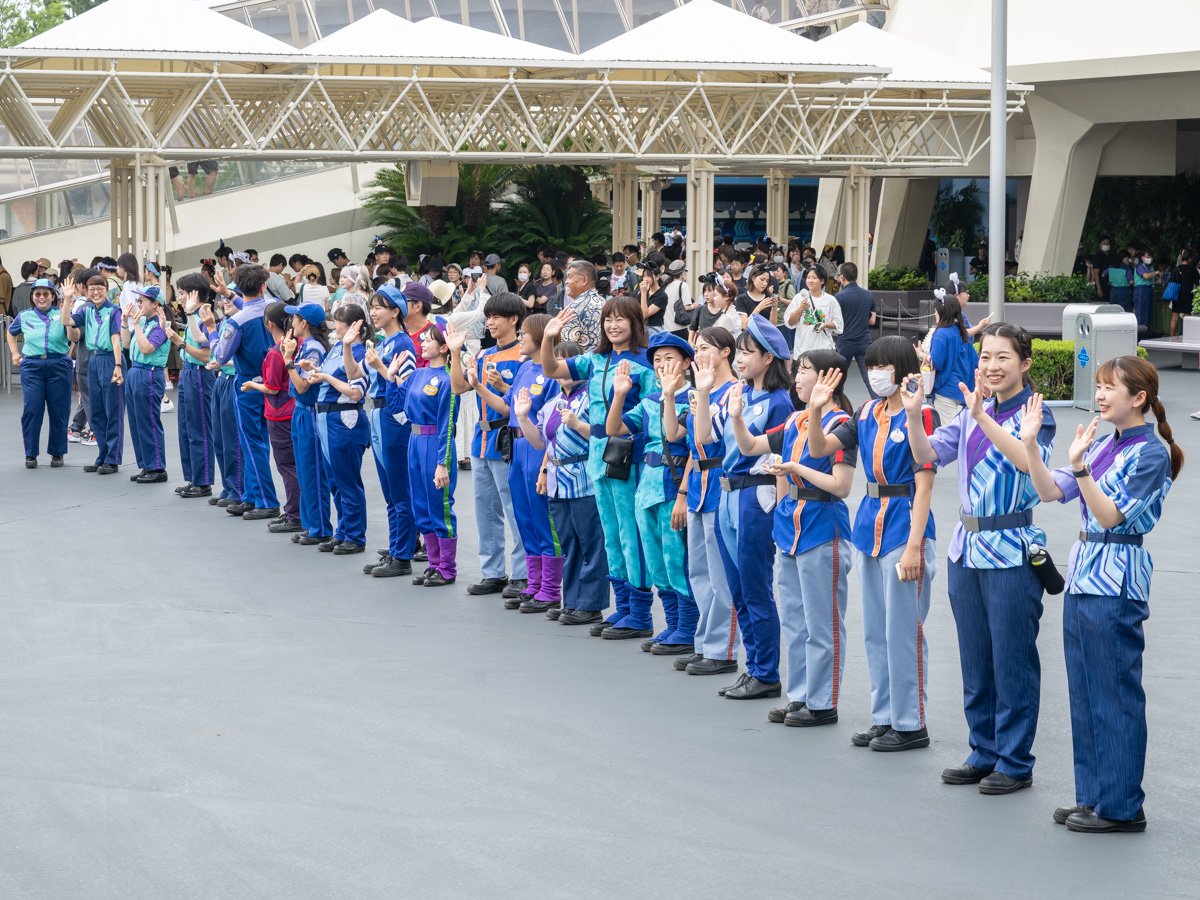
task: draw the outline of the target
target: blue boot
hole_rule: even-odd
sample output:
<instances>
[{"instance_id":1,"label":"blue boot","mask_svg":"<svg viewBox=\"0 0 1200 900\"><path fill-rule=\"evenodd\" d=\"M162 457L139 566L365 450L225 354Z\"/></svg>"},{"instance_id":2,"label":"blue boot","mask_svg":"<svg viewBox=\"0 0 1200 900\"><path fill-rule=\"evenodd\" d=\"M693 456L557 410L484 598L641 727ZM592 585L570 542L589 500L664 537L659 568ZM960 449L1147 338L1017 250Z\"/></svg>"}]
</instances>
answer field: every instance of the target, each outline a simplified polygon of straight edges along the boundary
<instances>
[{"instance_id":1,"label":"blue boot","mask_svg":"<svg viewBox=\"0 0 1200 900\"><path fill-rule=\"evenodd\" d=\"M667 626L652 640L657 643L666 642L668 637L677 630L677 612L678 596L676 592L668 589L659 589L658 594L663 607Z\"/></svg>"},{"instance_id":2,"label":"blue boot","mask_svg":"<svg viewBox=\"0 0 1200 900\"><path fill-rule=\"evenodd\" d=\"M676 617L675 628L665 637L660 639L660 643L674 645L690 645L694 643L695 632L698 621L698 608L693 598L683 594L676 594Z\"/></svg>"},{"instance_id":3,"label":"blue boot","mask_svg":"<svg viewBox=\"0 0 1200 900\"><path fill-rule=\"evenodd\" d=\"M629 610L629 593L630 587L628 583L622 579L609 577L608 581L612 584L615 601L615 611L606 618L606 624L614 624L626 616Z\"/></svg>"},{"instance_id":4,"label":"blue boot","mask_svg":"<svg viewBox=\"0 0 1200 900\"><path fill-rule=\"evenodd\" d=\"M600 636L608 640L619 640L650 637L652 633L652 611L653 595L650 589L642 589L626 583L627 599L627 613L620 619L603 630Z\"/></svg>"}]
</instances>

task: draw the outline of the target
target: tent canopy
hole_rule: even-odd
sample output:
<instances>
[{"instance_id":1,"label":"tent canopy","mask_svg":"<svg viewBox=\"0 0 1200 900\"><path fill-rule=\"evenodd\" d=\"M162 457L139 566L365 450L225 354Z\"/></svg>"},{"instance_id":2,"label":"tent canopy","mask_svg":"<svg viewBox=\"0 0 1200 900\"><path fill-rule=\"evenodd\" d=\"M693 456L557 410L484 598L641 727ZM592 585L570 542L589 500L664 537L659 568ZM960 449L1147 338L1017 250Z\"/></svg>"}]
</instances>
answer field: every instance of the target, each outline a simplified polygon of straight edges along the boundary
<instances>
[{"instance_id":1,"label":"tent canopy","mask_svg":"<svg viewBox=\"0 0 1200 900\"><path fill-rule=\"evenodd\" d=\"M891 71L883 79L890 85L911 84L938 86L951 84L974 88L990 85L991 73L970 65L933 48L860 22L854 24L823 39L819 45L833 56L843 58L866 58Z\"/></svg>"}]
</instances>

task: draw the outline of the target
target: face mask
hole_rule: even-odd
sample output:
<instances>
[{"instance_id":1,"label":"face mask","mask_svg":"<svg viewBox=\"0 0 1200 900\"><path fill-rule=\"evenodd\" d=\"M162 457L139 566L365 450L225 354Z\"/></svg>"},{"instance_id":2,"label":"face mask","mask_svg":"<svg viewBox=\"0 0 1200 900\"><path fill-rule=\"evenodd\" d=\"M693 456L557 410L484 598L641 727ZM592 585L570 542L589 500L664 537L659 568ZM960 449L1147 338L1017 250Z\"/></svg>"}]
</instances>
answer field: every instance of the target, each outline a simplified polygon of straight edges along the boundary
<instances>
[{"instance_id":1,"label":"face mask","mask_svg":"<svg viewBox=\"0 0 1200 900\"><path fill-rule=\"evenodd\" d=\"M1142 258L1144 264L1149 265L1152 263L1152 257L1147 256Z\"/></svg>"},{"instance_id":2,"label":"face mask","mask_svg":"<svg viewBox=\"0 0 1200 900\"><path fill-rule=\"evenodd\" d=\"M1100 249L1104 252L1108 252L1111 248L1111 245L1107 244L1102 244Z\"/></svg>"},{"instance_id":3,"label":"face mask","mask_svg":"<svg viewBox=\"0 0 1200 900\"><path fill-rule=\"evenodd\" d=\"M898 386L893 380L892 374L887 372L882 372L870 371L868 374L868 379L871 390L877 395L884 398L889 397L896 392Z\"/></svg>"},{"instance_id":4,"label":"face mask","mask_svg":"<svg viewBox=\"0 0 1200 900\"><path fill-rule=\"evenodd\" d=\"M784 257L779 254L773 255L773 262L780 263L784 261Z\"/></svg>"},{"instance_id":5,"label":"face mask","mask_svg":"<svg viewBox=\"0 0 1200 900\"><path fill-rule=\"evenodd\" d=\"M518 272L517 277L519 281L523 282L528 281L529 277L529 273L522 271L523 272Z\"/></svg>"}]
</instances>

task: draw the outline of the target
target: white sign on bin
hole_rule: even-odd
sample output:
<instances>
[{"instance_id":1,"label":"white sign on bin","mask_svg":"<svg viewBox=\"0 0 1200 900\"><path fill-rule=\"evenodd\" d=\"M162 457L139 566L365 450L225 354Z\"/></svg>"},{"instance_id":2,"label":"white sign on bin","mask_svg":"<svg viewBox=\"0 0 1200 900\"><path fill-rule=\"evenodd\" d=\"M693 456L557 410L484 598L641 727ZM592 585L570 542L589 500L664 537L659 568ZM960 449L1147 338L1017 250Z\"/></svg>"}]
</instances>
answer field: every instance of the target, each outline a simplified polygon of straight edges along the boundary
<instances>
[{"instance_id":1,"label":"white sign on bin","mask_svg":"<svg viewBox=\"0 0 1200 900\"><path fill-rule=\"evenodd\" d=\"M1075 330L1073 404L1075 408L1095 412L1096 369L1103 363L1119 356L1136 354L1138 326L1135 316L1116 307L1116 312L1102 311L1081 313L1078 317Z\"/></svg>"}]
</instances>

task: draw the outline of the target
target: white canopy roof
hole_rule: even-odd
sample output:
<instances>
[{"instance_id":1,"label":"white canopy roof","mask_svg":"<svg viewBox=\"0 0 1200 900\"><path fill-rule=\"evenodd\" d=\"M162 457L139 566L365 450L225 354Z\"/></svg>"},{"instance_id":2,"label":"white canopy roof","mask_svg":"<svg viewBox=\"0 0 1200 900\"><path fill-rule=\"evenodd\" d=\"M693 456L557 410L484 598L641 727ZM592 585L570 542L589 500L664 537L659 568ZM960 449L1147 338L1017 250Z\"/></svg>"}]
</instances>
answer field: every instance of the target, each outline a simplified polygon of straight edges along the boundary
<instances>
[{"instance_id":1,"label":"white canopy roof","mask_svg":"<svg viewBox=\"0 0 1200 900\"><path fill-rule=\"evenodd\" d=\"M380 9L307 46L303 51L307 54L340 57L344 56L389 57L398 56L413 46L412 37L413 23L386 10Z\"/></svg>"},{"instance_id":2,"label":"white canopy roof","mask_svg":"<svg viewBox=\"0 0 1200 900\"><path fill-rule=\"evenodd\" d=\"M823 41L819 43L735 10L714 0L691 0L687 3L581 54L582 59L594 62L610 61L624 67L665 69L679 67L713 70L728 69L780 72L829 72L867 74L884 74L866 55L838 55L826 49Z\"/></svg>"},{"instance_id":3,"label":"white canopy roof","mask_svg":"<svg viewBox=\"0 0 1200 900\"><path fill-rule=\"evenodd\" d=\"M884 80L889 83L949 83L961 85L990 85L990 74L923 44L881 30L860 21L825 38L818 45L833 56L839 58L869 59L877 65L891 70Z\"/></svg>"},{"instance_id":4,"label":"white canopy roof","mask_svg":"<svg viewBox=\"0 0 1200 900\"><path fill-rule=\"evenodd\" d=\"M435 58L447 65L469 66L474 62L501 62L505 61L534 62L578 62L574 55L545 46L463 25L443 18L430 17L415 23L409 33L409 43L403 50L402 56Z\"/></svg>"},{"instance_id":5,"label":"white canopy roof","mask_svg":"<svg viewBox=\"0 0 1200 900\"><path fill-rule=\"evenodd\" d=\"M21 44L18 49L39 51L46 56L66 56L89 52L101 52L114 56L143 56L149 53L216 59L274 55L295 56L295 48L190 0L109 0Z\"/></svg>"}]
</instances>

